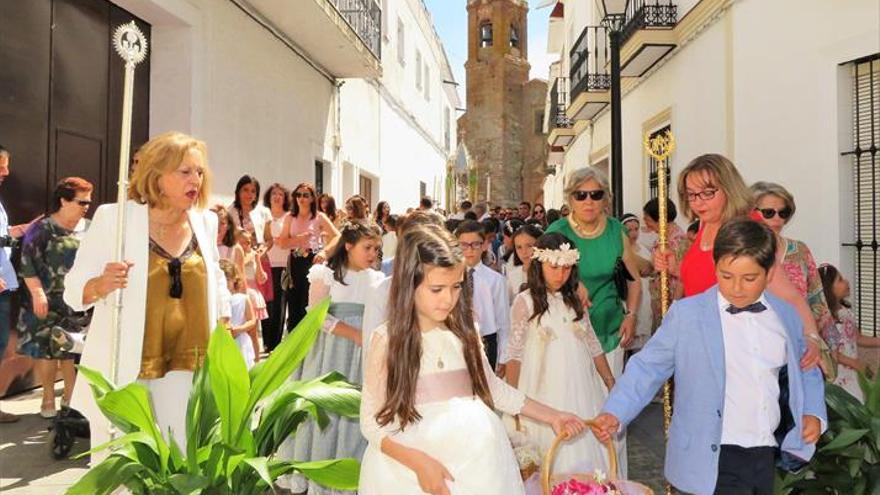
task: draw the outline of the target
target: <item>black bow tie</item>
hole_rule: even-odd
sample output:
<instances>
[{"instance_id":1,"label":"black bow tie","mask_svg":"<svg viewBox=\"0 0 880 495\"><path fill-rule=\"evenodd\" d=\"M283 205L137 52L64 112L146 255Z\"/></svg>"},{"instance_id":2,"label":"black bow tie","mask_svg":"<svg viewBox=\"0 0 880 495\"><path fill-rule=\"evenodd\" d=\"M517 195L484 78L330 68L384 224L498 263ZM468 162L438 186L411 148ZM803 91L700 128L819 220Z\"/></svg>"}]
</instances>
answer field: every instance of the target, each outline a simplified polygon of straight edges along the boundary
<instances>
[{"instance_id":1,"label":"black bow tie","mask_svg":"<svg viewBox=\"0 0 880 495\"><path fill-rule=\"evenodd\" d=\"M727 312L733 315L743 312L758 313L765 311L767 308L764 304L759 301L748 305L744 307L737 307L731 304L726 309Z\"/></svg>"}]
</instances>

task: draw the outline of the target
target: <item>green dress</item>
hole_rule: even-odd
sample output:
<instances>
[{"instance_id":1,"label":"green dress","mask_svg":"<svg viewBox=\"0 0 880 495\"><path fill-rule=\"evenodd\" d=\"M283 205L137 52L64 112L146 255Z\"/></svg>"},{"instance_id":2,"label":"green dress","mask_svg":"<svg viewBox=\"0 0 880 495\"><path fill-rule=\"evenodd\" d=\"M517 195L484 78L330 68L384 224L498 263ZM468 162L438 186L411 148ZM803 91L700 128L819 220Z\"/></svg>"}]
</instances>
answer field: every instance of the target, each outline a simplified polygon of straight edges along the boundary
<instances>
[{"instance_id":1,"label":"green dress","mask_svg":"<svg viewBox=\"0 0 880 495\"><path fill-rule=\"evenodd\" d=\"M568 218L561 218L548 227L547 233L555 232L563 235L571 240L580 253L578 272L581 283L586 287L592 304L588 311L592 325L604 351L608 353L617 348L620 342L619 329L624 317L624 306L618 295L613 279L614 267L618 258L623 256L622 224L616 218L608 217L604 231L601 235L593 239L585 239L576 234L569 222Z\"/></svg>"}]
</instances>

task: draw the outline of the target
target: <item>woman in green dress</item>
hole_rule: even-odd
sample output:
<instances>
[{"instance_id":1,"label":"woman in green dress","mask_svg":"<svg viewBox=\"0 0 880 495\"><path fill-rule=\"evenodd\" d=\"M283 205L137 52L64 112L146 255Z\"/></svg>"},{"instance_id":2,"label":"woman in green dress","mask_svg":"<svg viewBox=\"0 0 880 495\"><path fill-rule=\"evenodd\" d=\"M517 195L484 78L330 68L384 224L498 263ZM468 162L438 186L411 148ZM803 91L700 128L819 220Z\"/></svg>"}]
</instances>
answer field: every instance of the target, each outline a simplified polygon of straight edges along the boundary
<instances>
[{"instance_id":1,"label":"woman in green dress","mask_svg":"<svg viewBox=\"0 0 880 495\"><path fill-rule=\"evenodd\" d=\"M69 353L73 344L69 334L81 333L88 326L89 315L77 313L64 302L63 297L65 276L73 264L80 243L74 231L91 206L92 183L78 177L71 177L60 180L53 194L52 212L28 228L23 238L20 274L29 290L22 292L22 308L18 324L19 336L17 352L35 359L35 373L44 390L40 414L44 418L53 418L56 414L54 387L55 378L60 368L64 383L64 390L61 402L62 408L68 405L73 389L75 376L74 355Z\"/></svg>"},{"instance_id":2,"label":"woman in green dress","mask_svg":"<svg viewBox=\"0 0 880 495\"><path fill-rule=\"evenodd\" d=\"M572 241L579 252L578 275L586 291L590 321L606 355L614 377L619 377L623 369L625 349L631 344L635 335L636 321L641 294L640 278L634 253L626 239L626 231L620 222L609 214L611 195L607 178L599 169L588 167L574 171L568 178L564 192L571 213L551 224L546 231L560 233ZM620 260L634 279L627 282L627 300L621 299L615 281L615 268ZM621 472L624 478L626 473L624 436L618 441Z\"/></svg>"}]
</instances>

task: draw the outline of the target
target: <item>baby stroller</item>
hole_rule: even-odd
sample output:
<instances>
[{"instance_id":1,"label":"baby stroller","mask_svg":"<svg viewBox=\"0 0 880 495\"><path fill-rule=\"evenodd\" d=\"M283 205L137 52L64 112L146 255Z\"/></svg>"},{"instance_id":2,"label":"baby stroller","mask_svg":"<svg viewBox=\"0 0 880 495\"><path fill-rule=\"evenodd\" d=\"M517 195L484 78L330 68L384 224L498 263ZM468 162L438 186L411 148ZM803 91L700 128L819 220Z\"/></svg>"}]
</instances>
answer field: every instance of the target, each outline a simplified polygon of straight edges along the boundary
<instances>
[{"instance_id":1,"label":"baby stroller","mask_svg":"<svg viewBox=\"0 0 880 495\"><path fill-rule=\"evenodd\" d=\"M57 460L64 459L68 457L75 443L76 438L90 438L90 429L88 421L81 413L67 406L62 405L61 409L55 417L49 429L50 433L50 447L53 458ZM54 347L59 351L77 355L76 362L83 349L85 338L85 332L79 333L68 332L59 326L54 326L51 331L51 339L50 346Z\"/></svg>"}]
</instances>

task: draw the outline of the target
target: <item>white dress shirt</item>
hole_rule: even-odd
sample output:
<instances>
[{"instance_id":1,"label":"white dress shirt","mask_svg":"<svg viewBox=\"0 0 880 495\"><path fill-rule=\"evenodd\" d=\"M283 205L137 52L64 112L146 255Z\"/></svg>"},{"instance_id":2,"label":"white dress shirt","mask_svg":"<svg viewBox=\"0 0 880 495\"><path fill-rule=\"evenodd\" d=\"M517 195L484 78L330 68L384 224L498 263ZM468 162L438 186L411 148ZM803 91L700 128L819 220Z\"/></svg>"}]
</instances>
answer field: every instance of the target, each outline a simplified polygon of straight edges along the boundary
<instances>
[{"instance_id":1,"label":"white dress shirt","mask_svg":"<svg viewBox=\"0 0 880 495\"><path fill-rule=\"evenodd\" d=\"M507 342L510 326L510 308L506 278L482 263L478 263L474 268L474 292L473 296L474 312L474 317L482 336L497 334L497 363L505 363L508 359L506 355ZM466 269L470 272L470 268Z\"/></svg>"},{"instance_id":2,"label":"white dress shirt","mask_svg":"<svg viewBox=\"0 0 880 495\"><path fill-rule=\"evenodd\" d=\"M767 309L759 313L745 312L731 314L726 310L732 304L719 293L718 297L724 346L725 377L724 408L721 443L746 447L777 446L774 433L780 421L778 373L781 367L787 364L786 332L782 322L763 295L758 299Z\"/></svg>"}]
</instances>

